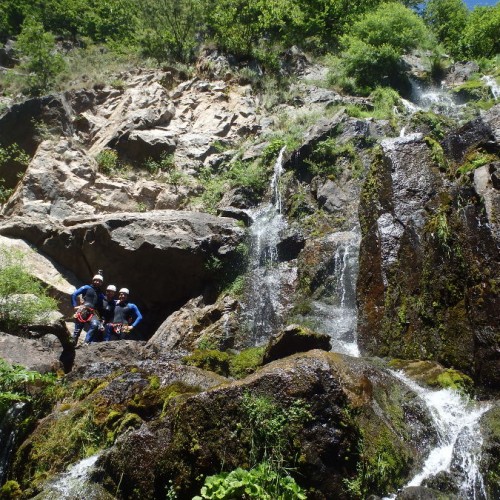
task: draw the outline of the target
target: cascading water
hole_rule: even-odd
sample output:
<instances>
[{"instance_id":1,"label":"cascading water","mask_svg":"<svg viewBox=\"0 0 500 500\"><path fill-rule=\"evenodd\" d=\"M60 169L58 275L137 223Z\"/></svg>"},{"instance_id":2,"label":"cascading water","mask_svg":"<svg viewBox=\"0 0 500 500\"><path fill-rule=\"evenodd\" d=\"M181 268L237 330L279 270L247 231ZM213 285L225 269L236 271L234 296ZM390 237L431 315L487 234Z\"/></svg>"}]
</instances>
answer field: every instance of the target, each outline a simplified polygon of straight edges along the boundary
<instances>
[{"instance_id":1,"label":"cascading water","mask_svg":"<svg viewBox=\"0 0 500 500\"><path fill-rule=\"evenodd\" d=\"M285 147L280 152L275 164L273 177L271 182L272 198L271 202L251 213L253 222L250 228L250 266L246 313L254 345L258 345L268 340L271 334L278 329L281 323L282 302L281 298L284 270L278 260L278 246L280 234L287 226L286 222L282 215L282 202L280 190L280 179L283 168L283 156Z\"/></svg>"},{"instance_id":2,"label":"cascading water","mask_svg":"<svg viewBox=\"0 0 500 500\"><path fill-rule=\"evenodd\" d=\"M413 390L424 402L428 408L438 434L438 442L435 448L430 452L421 472L411 479L407 486L420 486L423 481L439 472L450 472L455 476L459 478L460 498L478 500L482 500L486 498L483 480L478 467L482 440L479 428L479 419L489 408L489 404L472 401L468 401L456 391L450 389L432 390L424 388L400 372L391 372L399 379Z\"/></svg>"},{"instance_id":3,"label":"cascading water","mask_svg":"<svg viewBox=\"0 0 500 500\"><path fill-rule=\"evenodd\" d=\"M500 87L496 81L495 78L489 75L486 75L481 78L486 84L489 87L495 101L499 100L500 98Z\"/></svg>"},{"instance_id":4,"label":"cascading water","mask_svg":"<svg viewBox=\"0 0 500 500\"><path fill-rule=\"evenodd\" d=\"M20 424L26 416L25 414L28 409L28 404L25 402L16 402L9 408L0 424L0 486L5 481L12 453L14 449L19 432Z\"/></svg>"},{"instance_id":5,"label":"cascading water","mask_svg":"<svg viewBox=\"0 0 500 500\"><path fill-rule=\"evenodd\" d=\"M80 461L73 465L67 472L60 475L58 479L44 489L44 498L72 499L89 498L97 498L89 493L89 474L100 455L97 454Z\"/></svg>"},{"instance_id":6,"label":"cascading water","mask_svg":"<svg viewBox=\"0 0 500 500\"><path fill-rule=\"evenodd\" d=\"M327 334L332 338L332 351L359 357L356 332L357 322L356 291L355 287L358 271L358 260L360 237L358 230L335 233L330 237L332 243L335 247L329 300L319 299L312 302L312 311L308 318L315 325L317 330Z\"/></svg>"}]
</instances>

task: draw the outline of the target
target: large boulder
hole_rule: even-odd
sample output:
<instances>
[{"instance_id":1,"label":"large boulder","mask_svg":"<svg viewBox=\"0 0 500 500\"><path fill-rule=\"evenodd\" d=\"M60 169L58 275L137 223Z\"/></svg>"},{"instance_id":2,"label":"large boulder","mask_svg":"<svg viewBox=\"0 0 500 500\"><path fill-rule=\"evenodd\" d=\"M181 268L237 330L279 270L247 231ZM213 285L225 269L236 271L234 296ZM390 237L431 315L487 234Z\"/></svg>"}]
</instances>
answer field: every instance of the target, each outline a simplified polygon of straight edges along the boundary
<instances>
[{"instance_id":1,"label":"large boulder","mask_svg":"<svg viewBox=\"0 0 500 500\"><path fill-rule=\"evenodd\" d=\"M56 141L52 140L44 141L38 148L15 191L1 210L4 215L44 214L60 219L75 215L85 216L100 213L108 213L152 209L177 209L195 188L187 185L179 186L172 186L163 182L134 176L134 180L116 176L110 178L99 173L97 163L82 147L71 140L63 138Z\"/></svg>"},{"instance_id":2,"label":"large boulder","mask_svg":"<svg viewBox=\"0 0 500 500\"><path fill-rule=\"evenodd\" d=\"M251 467L252 426L246 421L245 405L251 404L252 398L263 398L284 410L304 403L311 417L300 427L295 429L292 442L287 442L287 452L293 451L301 459L288 463L295 468L293 474L303 487L315 489L314 498L347 498L346 482L355 481L357 471L367 466L373 476L367 481L358 476L363 491L381 494L394 489L403 482L412 468L419 465L423 454L435 437L428 429L429 421L426 411L412 392L390 375L361 360L321 351L312 351L271 363L242 381L227 384L171 404L161 420L152 421L121 437L112 448L98 460L95 480L113 492L119 491L126 497L136 490L144 497L155 497L155 491L163 491L171 480L180 498L190 498L199 491L202 476L240 467ZM384 460L384 473L374 465ZM139 459L144 467L137 468Z\"/></svg>"},{"instance_id":3,"label":"large boulder","mask_svg":"<svg viewBox=\"0 0 500 500\"><path fill-rule=\"evenodd\" d=\"M445 365L465 372L481 384L498 387L500 383L499 335L500 311L496 289L500 277L497 246L498 220L488 218L492 205L487 212L471 181L466 178L451 181L443 172L445 167L433 149L418 136L382 141L381 152L373 163L361 195L360 216L362 235L357 293L359 305L358 339L362 352L411 359L434 359ZM464 154L481 144L488 148L498 147L496 125L500 111L497 105L485 117L461 128L468 133L454 132L442 142L449 163L461 162ZM478 191L485 193L489 188L485 179L476 182Z\"/></svg>"},{"instance_id":4,"label":"large boulder","mask_svg":"<svg viewBox=\"0 0 500 500\"><path fill-rule=\"evenodd\" d=\"M237 346L239 327L239 303L227 295L213 304L205 304L202 296L189 300L183 307L169 315L148 341L147 348L158 355L175 351L192 351L204 345L214 349L218 349L223 351Z\"/></svg>"}]
</instances>

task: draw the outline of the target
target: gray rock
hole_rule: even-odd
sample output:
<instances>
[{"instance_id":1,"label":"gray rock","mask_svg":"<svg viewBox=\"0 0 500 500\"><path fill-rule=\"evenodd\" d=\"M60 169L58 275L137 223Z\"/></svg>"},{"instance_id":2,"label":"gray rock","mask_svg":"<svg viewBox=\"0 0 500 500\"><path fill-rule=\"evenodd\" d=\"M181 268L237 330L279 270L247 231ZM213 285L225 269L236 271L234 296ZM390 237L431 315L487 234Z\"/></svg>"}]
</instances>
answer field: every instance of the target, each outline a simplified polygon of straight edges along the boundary
<instances>
[{"instance_id":1,"label":"gray rock","mask_svg":"<svg viewBox=\"0 0 500 500\"><path fill-rule=\"evenodd\" d=\"M331 350L331 339L329 335L318 333L298 325L289 325L275 336L270 341L266 348L263 359L264 364L301 352L306 352L315 349L321 349L327 351Z\"/></svg>"}]
</instances>

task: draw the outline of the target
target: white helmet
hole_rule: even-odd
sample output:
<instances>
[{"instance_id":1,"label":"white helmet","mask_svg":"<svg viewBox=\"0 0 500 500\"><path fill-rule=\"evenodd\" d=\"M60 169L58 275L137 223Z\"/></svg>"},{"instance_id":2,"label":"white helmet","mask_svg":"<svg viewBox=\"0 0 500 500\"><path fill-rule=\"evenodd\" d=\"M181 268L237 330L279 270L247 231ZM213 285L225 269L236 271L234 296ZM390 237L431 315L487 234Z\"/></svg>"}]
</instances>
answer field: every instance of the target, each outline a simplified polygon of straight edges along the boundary
<instances>
[{"instance_id":1,"label":"white helmet","mask_svg":"<svg viewBox=\"0 0 500 500\"><path fill-rule=\"evenodd\" d=\"M127 295L129 295L129 289L127 288L121 288L119 291L119 293L123 293Z\"/></svg>"},{"instance_id":2,"label":"white helmet","mask_svg":"<svg viewBox=\"0 0 500 500\"><path fill-rule=\"evenodd\" d=\"M99 274L97 274L93 276L92 281L97 280L101 281L102 283L103 279L103 276Z\"/></svg>"},{"instance_id":3,"label":"white helmet","mask_svg":"<svg viewBox=\"0 0 500 500\"><path fill-rule=\"evenodd\" d=\"M115 285L108 285L108 288L107 286L106 291L111 291L116 292L117 289Z\"/></svg>"}]
</instances>

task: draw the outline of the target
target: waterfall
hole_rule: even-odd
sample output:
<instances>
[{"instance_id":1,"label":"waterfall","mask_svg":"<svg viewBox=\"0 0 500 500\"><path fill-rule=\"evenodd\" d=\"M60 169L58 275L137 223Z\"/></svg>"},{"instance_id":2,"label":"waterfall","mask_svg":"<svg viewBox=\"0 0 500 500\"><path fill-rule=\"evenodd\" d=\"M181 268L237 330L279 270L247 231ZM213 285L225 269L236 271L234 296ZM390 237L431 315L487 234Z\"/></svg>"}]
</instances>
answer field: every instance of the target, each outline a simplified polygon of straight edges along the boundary
<instances>
[{"instance_id":1,"label":"waterfall","mask_svg":"<svg viewBox=\"0 0 500 500\"><path fill-rule=\"evenodd\" d=\"M499 100L500 98L500 87L496 81L495 78L489 75L486 75L481 78L486 84L489 87L495 101Z\"/></svg>"},{"instance_id":2,"label":"waterfall","mask_svg":"<svg viewBox=\"0 0 500 500\"><path fill-rule=\"evenodd\" d=\"M333 259L332 284L329 301L321 298L312 302L312 312L307 318L316 325L317 330L330 335L332 342L332 351L359 357L356 332L357 326L356 283L358 271L358 260L360 239L359 230L341 232L330 235L331 242L335 247Z\"/></svg>"},{"instance_id":3,"label":"waterfall","mask_svg":"<svg viewBox=\"0 0 500 500\"><path fill-rule=\"evenodd\" d=\"M246 301L246 316L252 336L253 345L259 345L268 340L271 334L281 326L282 300L282 286L285 271L278 261L278 244L280 240L280 234L288 226L282 215L282 198L280 190L280 178L283 171L283 156L285 148L282 148L275 163L271 185L272 201L250 213L253 221L250 227L250 263L248 289Z\"/></svg>"},{"instance_id":4,"label":"waterfall","mask_svg":"<svg viewBox=\"0 0 500 500\"><path fill-rule=\"evenodd\" d=\"M406 486L419 486L426 479L441 471L450 472L459 477L460 497L477 500L482 500L486 498L483 480L478 467L482 442L479 426L479 418L491 407L487 404L468 400L456 391L449 389L433 390L424 388L419 385L400 372L390 372L408 386L423 400L429 410L438 434L438 442L436 446L430 453L422 469Z\"/></svg>"},{"instance_id":5,"label":"waterfall","mask_svg":"<svg viewBox=\"0 0 500 500\"><path fill-rule=\"evenodd\" d=\"M98 498L90 493L89 488L89 473L99 457L99 453L90 457L86 458L75 464L66 472L62 474L52 483L44 489L43 498L47 498L48 491L53 495L48 498L68 499L91 498Z\"/></svg>"},{"instance_id":6,"label":"waterfall","mask_svg":"<svg viewBox=\"0 0 500 500\"><path fill-rule=\"evenodd\" d=\"M0 425L0 486L5 481L12 453L14 449L19 432L19 425L26 416L26 413L29 405L25 402L15 402L7 411Z\"/></svg>"}]
</instances>

